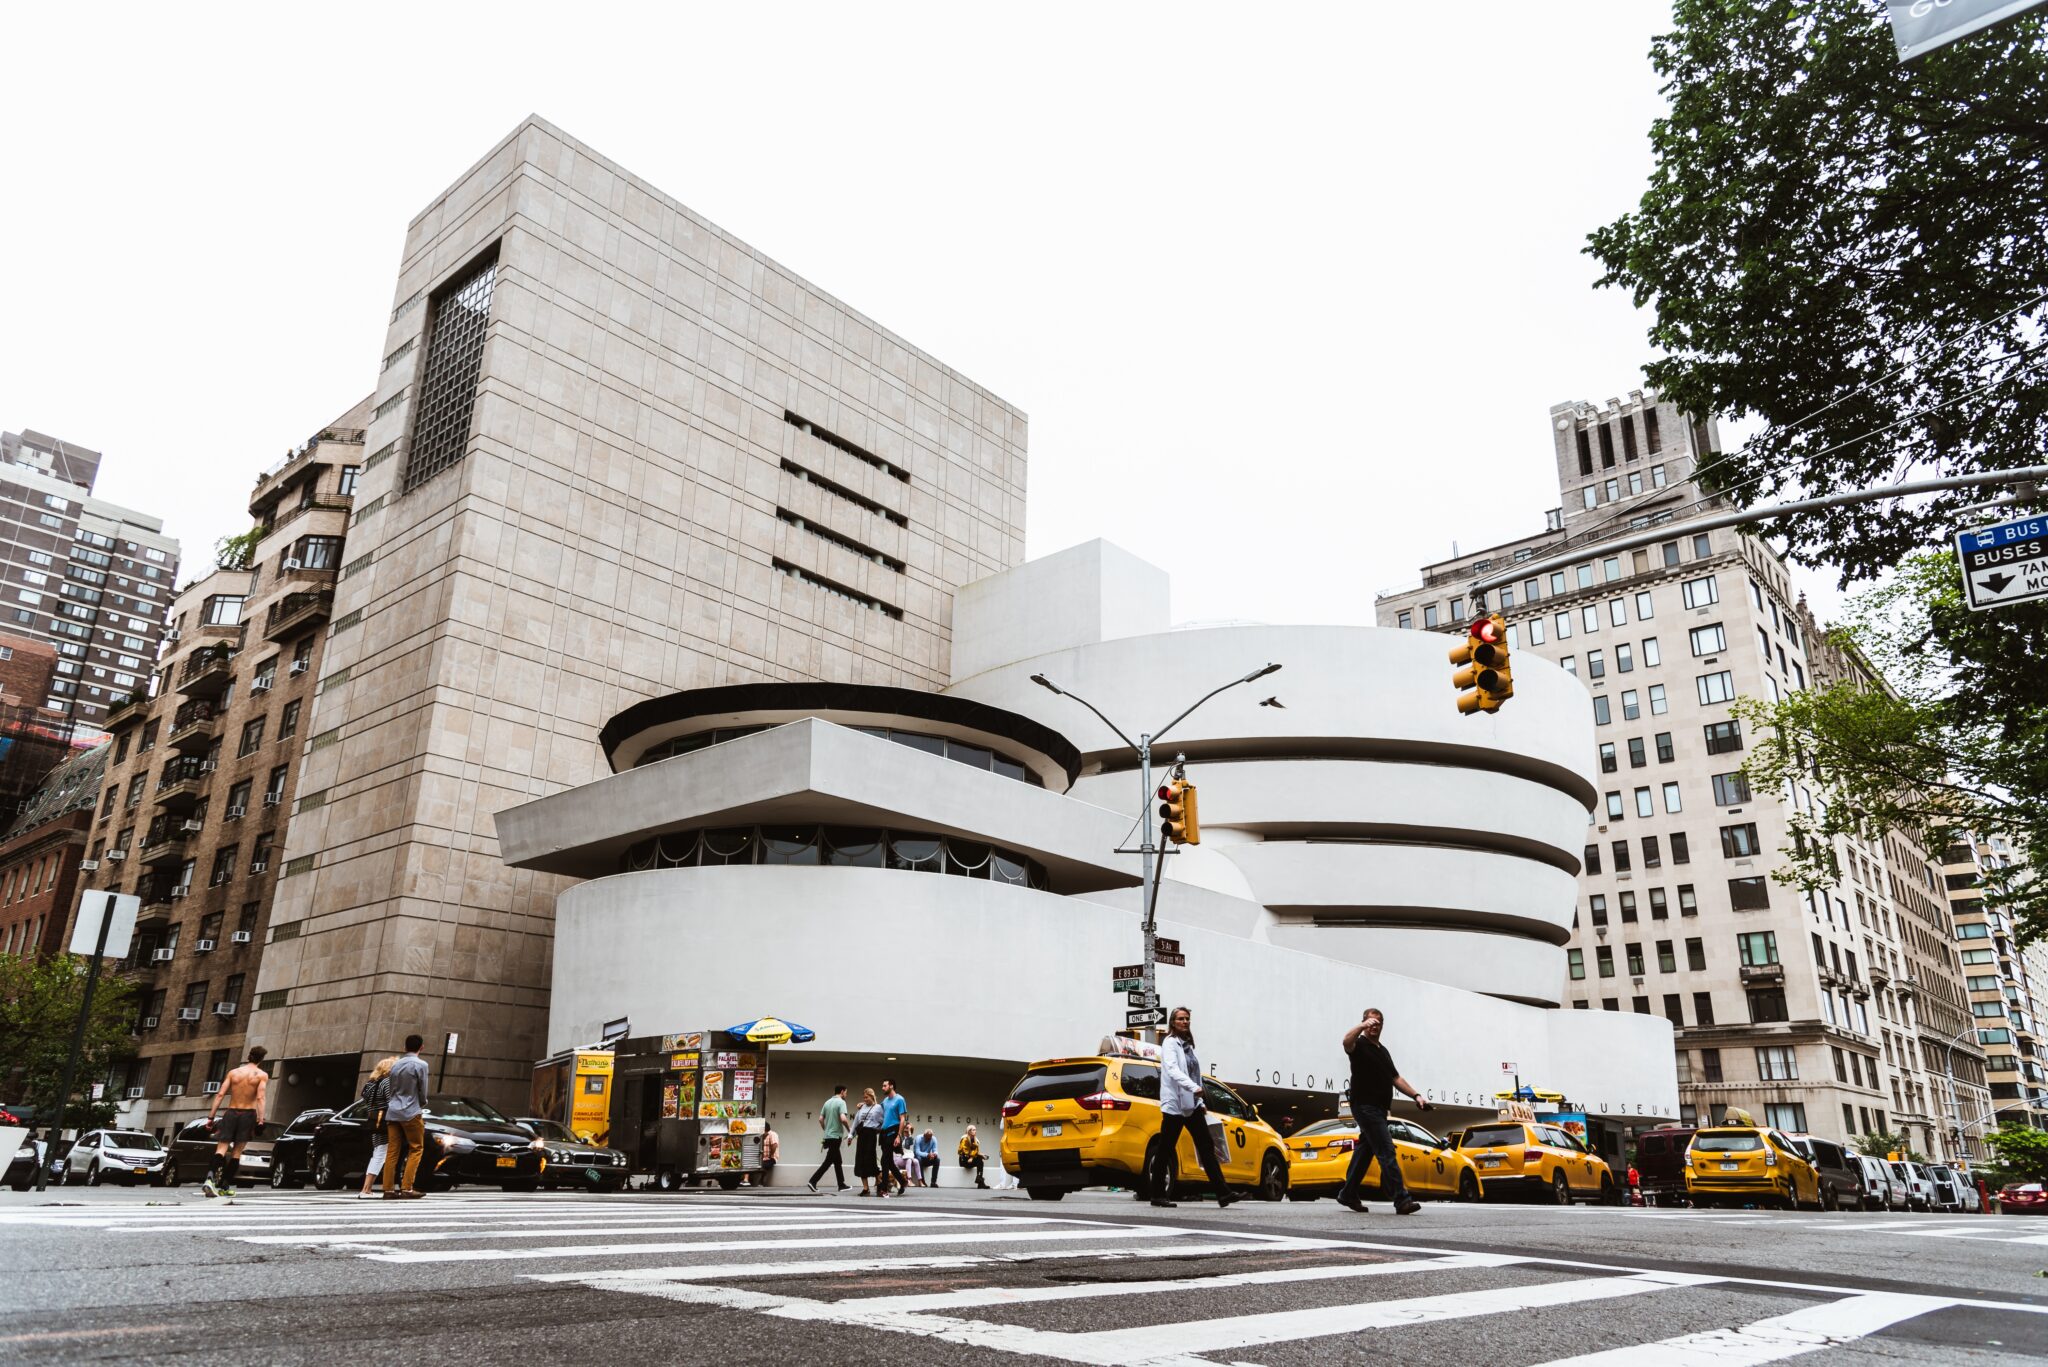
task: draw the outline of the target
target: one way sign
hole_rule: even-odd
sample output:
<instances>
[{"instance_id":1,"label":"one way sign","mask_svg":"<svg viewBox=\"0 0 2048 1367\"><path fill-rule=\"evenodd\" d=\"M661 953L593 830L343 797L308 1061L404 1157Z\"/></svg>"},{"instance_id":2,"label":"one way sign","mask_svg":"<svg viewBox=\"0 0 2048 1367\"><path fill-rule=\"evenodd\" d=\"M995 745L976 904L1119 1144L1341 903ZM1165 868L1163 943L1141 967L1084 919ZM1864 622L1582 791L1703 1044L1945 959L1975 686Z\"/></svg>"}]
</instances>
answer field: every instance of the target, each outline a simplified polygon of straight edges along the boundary
<instances>
[{"instance_id":1,"label":"one way sign","mask_svg":"<svg viewBox=\"0 0 2048 1367\"><path fill-rule=\"evenodd\" d=\"M1968 607L1979 611L2048 597L2048 518L2032 517L1957 534L1957 549L1962 564Z\"/></svg>"}]
</instances>

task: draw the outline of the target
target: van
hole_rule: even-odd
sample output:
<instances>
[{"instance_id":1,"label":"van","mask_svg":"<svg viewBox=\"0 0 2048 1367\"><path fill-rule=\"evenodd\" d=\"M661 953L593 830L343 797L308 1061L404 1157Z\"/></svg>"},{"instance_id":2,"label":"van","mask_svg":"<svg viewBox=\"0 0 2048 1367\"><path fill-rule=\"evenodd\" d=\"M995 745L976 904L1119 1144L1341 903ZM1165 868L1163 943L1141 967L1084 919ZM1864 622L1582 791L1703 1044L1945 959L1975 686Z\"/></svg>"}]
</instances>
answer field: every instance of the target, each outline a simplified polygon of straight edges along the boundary
<instances>
[{"instance_id":1,"label":"van","mask_svg":"<svg viewBox=\"0 0 2048 1367\"><path fill-rule=\"evenodd\" d=\"M1903 1187L1904 1203L1908 1211L1927 1211L1933 1208L1934 1194L1931 1177L1920 1164L1906 1161L1890 1161L1888 1165L1892 1172L1895 1185Z\"/></svg>"},{"instance_id":2,"label":"van","mask_svg":"<svg viewBox=\"0 0 2048 1367\"><path fill-rule=\"evenodd\" d=\"M1800 1134L1791 1136L1815 1170L1818 1181L1820 1206L1825 1210L1858 1209L1863 1205L1864 1185L1861 1164L1838 1142L1816 1135Z\"/></svg>"},{"instance_id":3,"label":"van","mask_svg":"<svg viewBox=\"0 0 2048 1367\"><path fill-rule=\"evenodd\" d=\"M1642 1196L1652 1205L1683 1205L1686 1199L1685 1165L1687 1149L1695 1132L1692 1126L1661 1126L1638 1135L1635 1162Z\"/></svg>"},{"instance_id":4,"label":"van","mask_svg":"<svg viewBox=\"0 0 2048 1367\"><path fill-rule=\"evenodd\" d=\"M1903 1191L1893 1179L1889 1165L1882 1159L1866 1155L1854 1155L1864 1173L1864 1206L1865 1210L1886 1211L1901 1209L1904 1205Z\"/></svg>"}]
</instances>

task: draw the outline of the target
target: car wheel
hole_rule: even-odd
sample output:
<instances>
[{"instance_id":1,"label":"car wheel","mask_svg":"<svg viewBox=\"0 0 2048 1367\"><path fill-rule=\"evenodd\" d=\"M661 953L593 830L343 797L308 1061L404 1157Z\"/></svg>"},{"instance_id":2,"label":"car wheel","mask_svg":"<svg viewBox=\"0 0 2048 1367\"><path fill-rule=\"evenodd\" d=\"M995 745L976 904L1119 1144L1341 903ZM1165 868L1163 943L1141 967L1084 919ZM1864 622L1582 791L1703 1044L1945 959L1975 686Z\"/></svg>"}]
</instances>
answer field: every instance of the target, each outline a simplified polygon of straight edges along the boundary
<instances>
[{"instance_id":1,"label":"car wheel","mask_svg":"<svg viewBox=\"0 0 2048 1367\"><path fill-rule=\"evenodd\" d=\"M1164 1199L1175 1200L1179 1185L1177 1174L1171 1171L1164 1158L1159 1141L1155 1139L1148 1148L1144 1168L1141 1190L1137 1193L1140 1199L1149 1199L1155 1195L1163 1195Z\"/></svg>"},{"instance_id":2,"label":"car wheel","mask_svg":"<svg viewBox=\"0 0 2048 1367\"><path fill-rule=\"evenodd\" d=\"M1475 1203L1482 1200L1482 1190L1479 1180L1474 1172L1467 1170L1460 1175L1457 1198L1460 1202Z\"/></svg>"},{"instance_id":3,"label":"car wheel","mask_svg":"<svg viewBox=\"0 0 2048 1367\"><path fill-rule=\"evenodd\" d=\"M1037 1186L1026 1188L1029 1198L1033 1200L1048 1201L1057 1201L1063 1198L1067 1189L1059 1187Z\"/></svg>"},{"instance_id":4,"label":"car wheel","mask_svg":"<svg viewBox=\"0 0 2048 1367\"><path fill-rule=\"evenodd\" d=\"M103 1185L104 1179L101 1167L96 1161L89 1170L86 1177L86 1185L94 1187Z\"/></svg>"},{"instance_id":5,"label":"car wheel","mask_svg":"<svg viewBox=\"0 0 2048 1367\"><path fill-rule=\"evenodd\" d=\"M1832 1187L1824 1187L1820 1191L1820 1206L1823 1211L1839 1211L1841 1207L1840 1199Z\"/></svg>"},{"instance_id":6,"label":"car wheel","mask_svg":"<svg viewBox=\"0 0 2048 1367\"><path fill-rule=\"evenodd\" d=\"M286 1165L274 1156L268 1184L274 1189L285 1189L289 1184L286 1177Z\"/></svg>"},{"instance_id":7,"label":"car wheel","mask_svg":"<svg viewBox=\"0 0 2048 1367\"><path fill-rule=\"evenodd\" d=\"M323 1151L316 1156L313 1173L313 1183L316 1189L330 1191L339 1189L342 1184L341 1174L337 1170L331 1151Z\"/></svg>"},{"instance_id":8,"label":"car wheel","mask_svg":"<svg viewBox=\"0 0 2048 1367\"><path fill-rule=\"evenodd\" d=\"M1259 1199L1270 1202L1279 1202L1288 1194L1289 1174L1286 1164L1277 1153L1269 1152L1262 1165L1257 1194Z\"/></svg>"},{"instance_id":9,"label":"car wheel","mask_svg":"<svg viewBox=\"0 0 2048 1367\"><path fill-rule=\"evenodd\" d=\"M1606 1206L1619 1206L1621 1203L1618 1190L1610 1175L1602 1175L1599 1193L1599 1204Z\"/></svg>"},{"instance_id":10,"label":"car wheel","mask_svg":"<svg viewBox=\"0 0 2048 1367\"><path fill-rule=\"evenodd\" d=\"M1558 1206L1570 1206L1572 1199L1567 1177L1561 1170L1553 1174L1551 1189L1551 1204Z\"/></svg>"},{"instance_id":11,"label":"car wheel","mask_svg":"<svg viewBox=\"0 0 2048 1367\"><path fill-rule=\"evenodd\" d=\"M664 1168L655 1174L652 1184L655 1190L665 1192L672 1192L678 1190L681 1185L680 1177L673 1168Z\"/></svg>"}]
</instances>

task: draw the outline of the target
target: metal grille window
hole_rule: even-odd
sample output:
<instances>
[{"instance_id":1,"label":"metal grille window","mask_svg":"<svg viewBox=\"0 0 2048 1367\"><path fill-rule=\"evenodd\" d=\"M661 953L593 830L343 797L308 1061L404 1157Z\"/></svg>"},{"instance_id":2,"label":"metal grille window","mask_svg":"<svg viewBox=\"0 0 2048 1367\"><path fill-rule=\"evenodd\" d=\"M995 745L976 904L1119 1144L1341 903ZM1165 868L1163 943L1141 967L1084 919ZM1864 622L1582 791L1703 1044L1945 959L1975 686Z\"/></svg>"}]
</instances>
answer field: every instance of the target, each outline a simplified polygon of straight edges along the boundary
<instances>
[{"instance_id":1,"label":"metal grille window","mask_svg":"<svg viewBox=\"0 0 2048 1367\"><path fill-rule=\"evenodd\" d=\"M405 486L408 491L461 460L467 446L495 280L497 257L495 250L435 294L428 326L428 345L415 400Z\"/></svg>"}]
</instances>

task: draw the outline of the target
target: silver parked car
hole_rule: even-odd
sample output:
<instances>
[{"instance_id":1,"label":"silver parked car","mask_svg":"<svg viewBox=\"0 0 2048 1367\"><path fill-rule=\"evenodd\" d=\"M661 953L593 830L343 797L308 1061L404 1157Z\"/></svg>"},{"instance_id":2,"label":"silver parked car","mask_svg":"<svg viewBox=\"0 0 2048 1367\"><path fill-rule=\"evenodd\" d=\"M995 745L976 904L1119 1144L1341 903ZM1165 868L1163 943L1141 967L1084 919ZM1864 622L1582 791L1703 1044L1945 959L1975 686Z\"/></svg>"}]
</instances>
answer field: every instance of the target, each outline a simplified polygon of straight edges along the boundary
<instances>
[{"instance_id":1,"label":"silver parked car","mask_svg":"<svg viewBox=\"0 0 2048 1367\"><path fill-rule=\"evenodd\" d=\"M159 1185L163 1183L168 1152L156 1136L136 1131L100 1129L89 1131L78 1139L66 1156L63 1179L64 1185L99 1185L105 1182Z\"/></svg>"},{"instance_id":2,"label":"silver parked car","mask_svg":"<svg viewBox=\"0 0 2048 1367\"><path fill-rule=\"evenodd\" d=\"M1904 1209L1906 1205L1904 1189L1894 1178L1889 1164L1883 1159L1867 1155L1855 1155L1856 1159L1864 1174L1864 1206L1865 1210L1888 1211Z\"/></svg>"},{"instance_id":3,"label":"silver parked car","mask_svg":"<svg viewBox=\"0 0 2048 1367\"><path fill-rule=\"evenodd\" d=\"M1895 1183L1903 1186L1906 1208L1911 1211L1927 1211L1934 1208L1935 1194L1932 1180L1925 1167L1918 1163L1906 1161L1891 1161L1888 1165L1892 1171Z\"/></svg>"}]
</instances>

